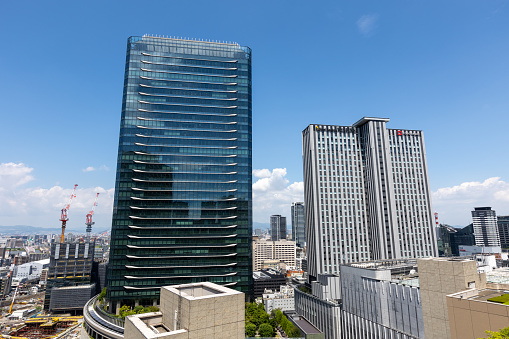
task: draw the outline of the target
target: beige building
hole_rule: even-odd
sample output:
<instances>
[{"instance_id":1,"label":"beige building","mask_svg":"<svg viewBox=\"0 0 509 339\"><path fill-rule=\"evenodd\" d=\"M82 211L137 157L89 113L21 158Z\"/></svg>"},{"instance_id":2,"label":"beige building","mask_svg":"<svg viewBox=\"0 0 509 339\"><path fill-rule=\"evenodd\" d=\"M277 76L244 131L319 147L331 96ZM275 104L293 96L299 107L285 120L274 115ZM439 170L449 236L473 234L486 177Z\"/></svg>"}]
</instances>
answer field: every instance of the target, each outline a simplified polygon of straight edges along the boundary
<instances>
[{"instance_id":1,"label":"beige building","mask_svg":"<svg viewBox=\"0 0 509 339\"><path fill-rule=\"evenodd\" d=\"M426 258L417 260L418 265L420 290L425 334L426 338L441 339L447 339L451 338L449 326L449 316L446 296L458 292L471 288L478 288L482 289L486 287L486 274L478 274L476 261L471 259L451 258Z\"/></svg>"},{"instance_id":2,"label":"beige building","mask_svg":"<svg viewBox=\"0 0 509 339\"><path fill-rule=\"evenodd\" d=\"M207 282L161 287L160 312L156 312L134 315L126 317L124 339L220 339L245 339L245 297L243 293L222 286Z\"/></svg>"},{"instance_id":3,"label":"beige building","mask_svg":"<svg viewBox=\"0 0 509 339\"><path fill-rule=\"evenodd\" d=\"M447 304L449 319L451 339L473 339L486 337L486 330L496 331L509 326L509 305L502 304L489 301L487 300L502 295L509 289L509 285L504 285L503 289L499 289L502 285L495 288L478 289L476 288L453 294L447 296Z\"/></svg>"},{"instance_id":4,"label":"beige building","mask_svg":"<svg viewBox=\"0 0 509 339\"><path fill-rule=\"evenodd\" d=\"M284 262L287 266L295 266L296 261L296 245L294 241L284 240L274 241L258 240L253 242L253 271L258 271L264 268L264 262L272 260L276 260Z\"/></svg>"}]
</instances>

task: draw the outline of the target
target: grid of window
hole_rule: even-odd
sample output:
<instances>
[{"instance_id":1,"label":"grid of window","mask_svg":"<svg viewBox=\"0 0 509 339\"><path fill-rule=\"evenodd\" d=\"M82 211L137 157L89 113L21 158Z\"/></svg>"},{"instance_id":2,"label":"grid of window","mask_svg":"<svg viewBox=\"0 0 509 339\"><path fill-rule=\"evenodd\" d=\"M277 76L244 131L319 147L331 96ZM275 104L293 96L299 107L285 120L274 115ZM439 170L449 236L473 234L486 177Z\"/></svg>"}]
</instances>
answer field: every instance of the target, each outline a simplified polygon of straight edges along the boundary
<instances>
[{"instance_id":1,"label":"grid of window","mask_svg":"<svg viewBox=\"0 0 509 339\"><path fill-rule=\"evenodd\" d=\"M389 130L385 127L389 119L375 118L364 118L352 126L311 125L303 131L303 149L305 204L309 273L312 277L326 273L339 273L339 264L377 259L411 258L437 255L436 238L433 227L430 193L422 132L414 131Z\"/></svg>"}]
</instances>

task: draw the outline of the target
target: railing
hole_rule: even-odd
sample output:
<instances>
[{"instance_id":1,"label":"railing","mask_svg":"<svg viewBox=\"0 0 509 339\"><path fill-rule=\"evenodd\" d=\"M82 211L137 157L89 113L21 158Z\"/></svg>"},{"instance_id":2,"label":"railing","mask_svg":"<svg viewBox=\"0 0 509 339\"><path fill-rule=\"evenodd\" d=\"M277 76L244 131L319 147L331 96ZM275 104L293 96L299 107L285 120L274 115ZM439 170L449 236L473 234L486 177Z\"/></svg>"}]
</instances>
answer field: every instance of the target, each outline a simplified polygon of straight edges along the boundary
<instances>
[{"instance_id":1,"label":"railing","mask_svg":"<svg viewBox=\"0 0 509 339\"><path fill-rule=\"evenodd\" d=\"M122 339L124 336L124 320L116 318L103 310L97 304L98 295L88 301L83 310L84 314L84 321L87 332L92 331L93 336L100 335L106 339Z\"/></svg>"},{"instance_id":2,"label":"railing","mask_svg":"<svg viewBox=\"0 0 509 339\"><path fill-rule=\"evenodd\" d=\"M125 320L115 317L103 310L99 304L98 303L96 298L93 303L94 309L98 314L99 316L105 320L118 326L123 328L125 325Z\"/></svg>"}]
</instances>

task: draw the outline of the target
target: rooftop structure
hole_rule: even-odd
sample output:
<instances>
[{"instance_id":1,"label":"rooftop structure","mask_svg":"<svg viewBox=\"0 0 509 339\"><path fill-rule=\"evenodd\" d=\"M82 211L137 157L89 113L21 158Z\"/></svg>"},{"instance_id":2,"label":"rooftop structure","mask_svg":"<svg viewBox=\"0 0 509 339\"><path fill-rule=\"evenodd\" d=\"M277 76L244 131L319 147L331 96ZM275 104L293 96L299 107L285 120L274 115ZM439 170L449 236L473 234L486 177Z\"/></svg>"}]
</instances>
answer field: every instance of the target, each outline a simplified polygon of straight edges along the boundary
<instances>
[{"instance_id":1,"label":"rooftop structure","mask_svg":"<svg viewBox=\"0 0 509 339\"><path fill-rule=\"evenodd\" d=\"M471 288L486 288L486 275L478 273L476 260L470 258L454 257L452 258L430 258L418 259L420 293L422 301L422 311L426 338L441 339L447 339L451 337L449 325L449 315L447 307L447 295Z\"/></svg>"},{"instance_id":2,"label":"rooftop structure","mask_svg":"<svg viewBox=\"0 0 509 339\"><path fill-rule=\"evenodd\" d=\"M208 282L161 287L161 312L127 316L126 321L124 339L131 339L166 338L170 339L193 338L220 338L245 339L245 331L244 294L240 292Z\"/></svg>"},{"instance_id":3,"label":"rooftop structure","mask_svg":"<svg viewBox=\"0 0 509 339\"><path fill-rule=\"evenodd\" d=\"M161 287L160 311L134 315L126 317L125 321L105 312L99 305L96 297L91 299L84 308L85 329L88 334L94 338L113 339L158 339L219 338L245 339L245 318L244 307L245 295L238 291L219 285L207 282L177 285Z\"/></svg>"},{"instance_id":4,"label":"rooftop structure","mask_svg":"<svg viewBox=\"0 0 509 339\"><path fill-rule=\"evenodd\" d=\"M447 296L447 310L449 315L450 339L474 339L486 336L486 330L497 331L508 326L509 322L509 303L495 302L497 299L509 300L509 296L507 292L509 285L506 285L502 288L484 288L480 289L474 288L455 293Z\"/></svg>"},{"instance_id":5,"label":"rooftop structure","mask_svg":"<svg viewBox=\"0 0 509 339\"><path fill-rule=\"evenodd\" d=\"M303 317L294 311L285 311L284 313L287 317L287 319L291 322L304 334L306 339L324 339L324 334Z\"/></svg>"}]
</instances>

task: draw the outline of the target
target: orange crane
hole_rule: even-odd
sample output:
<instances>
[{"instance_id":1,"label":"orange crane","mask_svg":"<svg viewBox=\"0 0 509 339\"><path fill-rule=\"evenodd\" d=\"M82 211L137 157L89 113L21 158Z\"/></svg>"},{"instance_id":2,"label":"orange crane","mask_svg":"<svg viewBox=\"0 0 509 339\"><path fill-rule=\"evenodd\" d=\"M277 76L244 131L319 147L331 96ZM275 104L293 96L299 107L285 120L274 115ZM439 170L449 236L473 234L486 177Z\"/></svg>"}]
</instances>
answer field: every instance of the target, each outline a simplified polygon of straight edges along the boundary
<instances>
[{"instance_id":1,"label":"orange crane","mask_svg":"<svg viewBox=\"0 0 509 339\"><path fill-rule=\"evenodd\" d=\"M98 192L96 195L96 197L92 208L86 216L86 223L85 223L87 227L86 230L86 241L89 242L92 228L92 225L95 224L92 220L92 217L94 213L95 207L97 206L97 202L99 194Z\"/></svg>"},{"instance_id":2,"label":"orange crane","mask_svg":"<svg viewBox=\"0 0 509 339\"><path fill-rule=\"evenodd\" d=\"M68 203L61 211L61 216L60 221L62 222L62 226L61 243L65 242L64 241L64 235L65 231L66 223L69 219L67 217L67 212L70 208L71 202L72 204L72 199L76 197L75 193L76 191L77 184L75 184L73 191L71 195Z\"/></svg>"}]
</instances>

